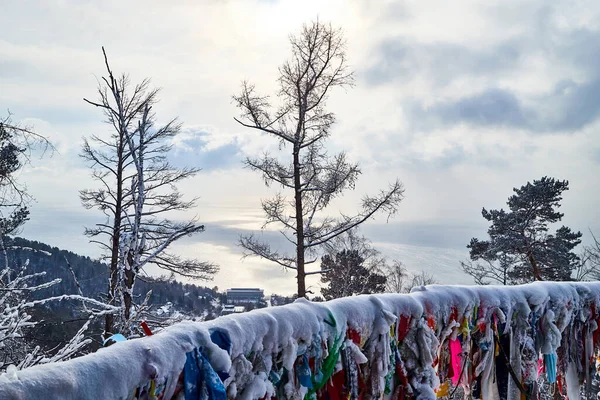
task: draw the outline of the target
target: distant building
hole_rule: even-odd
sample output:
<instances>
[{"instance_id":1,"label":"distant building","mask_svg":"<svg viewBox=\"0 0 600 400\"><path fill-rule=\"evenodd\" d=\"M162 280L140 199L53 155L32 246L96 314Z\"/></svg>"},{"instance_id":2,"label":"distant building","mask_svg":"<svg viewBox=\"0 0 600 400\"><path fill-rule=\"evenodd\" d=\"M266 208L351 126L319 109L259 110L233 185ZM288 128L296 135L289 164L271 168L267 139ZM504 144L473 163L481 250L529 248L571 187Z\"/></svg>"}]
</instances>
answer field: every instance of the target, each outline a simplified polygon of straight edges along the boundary
<instances>
[{"instance_id":1,"label":"distant building","mask_svg":"<svg viewBox=\"0 0 600 400\"><path fill-rule=\"evenodd\" d=\"M224 305L220 315L222 316L237 313L241 313L245 312L245 308L244 306L226 305Z\"/></svg>"},{"instance_id":2,"label":"distant building","mask_svg":"<svg viewBox=\"0 0 600 400\"><path fill-rule=\"evenodd\" d=\"M264 293L262 289L254 288L233 288L231 289L227 289L227 303L230 304L258 303L264 300Z\"/></svg>"}]
</instances>

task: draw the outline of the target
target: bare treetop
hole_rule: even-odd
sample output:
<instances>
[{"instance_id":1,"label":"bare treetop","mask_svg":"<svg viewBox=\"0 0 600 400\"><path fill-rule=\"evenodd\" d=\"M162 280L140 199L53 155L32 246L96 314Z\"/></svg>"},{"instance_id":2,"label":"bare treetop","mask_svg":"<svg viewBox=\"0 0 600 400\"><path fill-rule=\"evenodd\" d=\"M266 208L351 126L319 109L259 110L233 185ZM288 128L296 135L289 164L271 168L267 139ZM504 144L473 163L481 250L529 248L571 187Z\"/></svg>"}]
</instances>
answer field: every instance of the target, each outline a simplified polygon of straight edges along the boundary
<instances>
[{"instance_id":1,"label":"bare treetop","mask_svg":"<svg viewBox=\"0 0 600 400\"><path fill-rule=\"evenodd\" d=\"M285 142L298 143L301 148L310 146L328 135L330 127L335 121L335 115L324 108L330 89L337 86L352 86L354 81L353 74L346 65L345 44L341 30L317 22L304 26L299 36L289 36L292 47L292 57L279 68L279 86L278 97L281 103L274 112L268 96L261 96L256 93L255 86L244 81L240 96L234 96L234 100L242 111L241 118L235 120L245 126L276 135Z\"/></svg>"}]
</instances>

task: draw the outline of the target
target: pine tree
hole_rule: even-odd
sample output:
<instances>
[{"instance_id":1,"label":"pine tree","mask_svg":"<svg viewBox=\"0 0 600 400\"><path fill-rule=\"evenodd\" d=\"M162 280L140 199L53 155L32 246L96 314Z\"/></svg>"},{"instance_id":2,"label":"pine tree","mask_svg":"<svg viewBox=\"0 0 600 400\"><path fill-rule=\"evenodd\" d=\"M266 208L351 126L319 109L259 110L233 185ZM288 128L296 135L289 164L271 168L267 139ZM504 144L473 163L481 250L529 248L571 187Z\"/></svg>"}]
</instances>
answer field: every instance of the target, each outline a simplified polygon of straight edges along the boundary
<instances>
[{"instance_id":1,"label":"pine tree","mask_svg":"<svg viewBox=\"0 0 600 400\"><path fill-rule=\"evenodd\" d=\"M29 161L32 153L36 149L44 151L53 148L46 138L28 129L12 123L10 113L7 117L0 119L0 238L15 233L29 218L28 204L31 199L24 186L15 179L15 174L23 165Z\"/></svg>"},{"instance_id":2,"label":"pine tree","mask_svg":"<svg viewBox=\"0 0 600 400\"><path fill-rule=\"evenodd\" d=\"M365 264L365 258L360 254L359 250L343 250L334 255L325 254L322 258L321 267L323 272L321 276L321 282L329 285L321 290L321 292L326 300L360 294L383 293L386 288L386 277L373 268L368 268Z\"/></svg>"},{"instance_id":3,"label":"pine tree","mask_svg":"<svg viewBox=\"0 0 600 400\"><path fill-rule=\"evenodd\" d=\"M504 284L523 283L538 280L563 281L572 279L572 273L577 267L580 258L572 251L581 241L582 234L562 225L552 234L549 226L561 221L564 214L557 211L562 199L562 193L568 189L568 180L561 181L553 178L543 177L514 190L514 194L507 200L508 210L482 210L482 216L491 223L488 230L489 240L481 240L473 237L468 246L471 260L477 264L462 263L463 270L474 277L478 283L489 283L491 279Z\"/></svg>"}]
</instances>

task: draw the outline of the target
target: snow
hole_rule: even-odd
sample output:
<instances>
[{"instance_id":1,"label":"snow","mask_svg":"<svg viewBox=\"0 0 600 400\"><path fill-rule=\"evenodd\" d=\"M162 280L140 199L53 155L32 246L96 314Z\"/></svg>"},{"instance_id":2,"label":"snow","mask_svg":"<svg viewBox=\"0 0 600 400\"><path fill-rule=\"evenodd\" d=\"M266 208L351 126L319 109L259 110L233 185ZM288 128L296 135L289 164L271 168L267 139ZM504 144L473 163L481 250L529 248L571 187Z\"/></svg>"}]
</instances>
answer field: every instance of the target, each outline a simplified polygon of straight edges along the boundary
<instances>
[{"instance_id":1,"label":"snow","mask_svg":"<svg viewBox=\"0 0 600 400\"><path fill-rule=\"evenodd\" d=\"M139 387L145 386L152 380L164 387L165 399L171 398L188 352L199 348L217 373L226 372L230 376L223 381L229 398L257 399L276 392L271 376L277 376L279 366L283 365L292 375L283 390L295 399L311 390L292 377L300 372L297 368L302 356L322 360L336 352L335 343L340 343L345 350L338 355L353 360L352 365L362 364L371 374L370 389L376 396L384 391L388 374L392 372L390 340L400 333L396 323L402 315L411 318L406 336L399 349L411 388L417 399L435 399L434 391L441 382L433 362L438 359L440 346L456 336L462 321L467 319L483 326L483 339L493 344L493 327L507 321L504 333L512 333L512 338L530 344L525 351L533 346L538 353L558 356L557 367L561 373L561 352L557 351L578 320L588 328L584 343L586 356L594 353L591 333L597 329L595 309L600 306L600 283L564 283L542 282L519 286L428 286L407 294L364 295L315 304L301 298L293 304L222 317L208 322L183 322L168 328L153 336L116 344L92 354L65 362L41 365L19 371L11 370L0 377L0 398L28 399L49 398L78 399L127 399ZM492 375L496 372L491 351L483 352L476 370L484 379L483 394L496 399L498 389ZM569 363L568 371L563 371L570 394L575 392L572 383L577 382L581 371ZM510 363L527 366L525 353L518 353L520 347L511 342ZM222 349L210 339L215 330L230 338L231 344ZM530 337L529 320L533 317L539 322L540 330L536 337ZM353 343L347 332L348 328L360 335L360 343ZM511 393L518 389L509 384ZM338 358L336 370L342 365ZM519 374L530 372L524 368ZM358 373L350 366L352 374Z\"/></svg>"},{"instance_id":2,"label":"snow","mask_svg":"<svg viewBox=\"0 0 600 400\"><path fill-rule=\"evenodd\" d=\"M32 247L20 246L10 246L7 248L12 249L18 249L32 252L36 252L41 253L48 256L52 256L52 253L49 252L44 250L31 248Z\"/></svg>"}]
</instances>

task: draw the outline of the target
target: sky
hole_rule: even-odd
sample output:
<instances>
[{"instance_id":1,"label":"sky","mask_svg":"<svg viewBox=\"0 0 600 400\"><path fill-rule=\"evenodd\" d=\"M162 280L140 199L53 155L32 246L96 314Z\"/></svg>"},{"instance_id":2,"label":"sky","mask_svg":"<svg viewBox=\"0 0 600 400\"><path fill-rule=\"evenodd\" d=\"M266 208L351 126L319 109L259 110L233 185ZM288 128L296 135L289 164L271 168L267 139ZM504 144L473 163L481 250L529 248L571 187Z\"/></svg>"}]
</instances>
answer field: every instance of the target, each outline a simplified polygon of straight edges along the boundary
<instances>
[{"instance_id":1,"label":"sky","mask_svg":"<svg viewBox=\"0 0 600 400\"><path fill-rule=\"evenodd\" d=\"M472 0L438 1L210 0L136 1L21 1L4 3L0 23L0 111L10 110L15 120L48 137L57 149L51 156L33 160L19 176L36 200L22 236L96 258L100 250L83 235L84 227L101 221L99 214L81 207L78 190L97 187L79 154L83 137L110 133L99 111L82 100L95 97L98 79L104 74L101 46L105 46L114 72L129 74L134 83L150 77L154 86L161 88L160 101L155 109L159 123L178 117L184 126L171 155L178 164L202 168L201 172L180 187L187 197L199 196L197 207L182 217L198 215L207 231L177 243L173 249L183 255L214 262L222 267L213 282L199 284L220 287L262 287L267 293L293 294L296 275L260 259L242 259L237 237L262 228L260 200L275 194L275 189L265 187L259 175L242 167L243 158L278 149L276 140L239 126L233 118L239 114L232 101L243 80L251 81L261 94L276 94L278 67L290 56L289 35L299 31L303 23L318 19L343 29L347 43L347 58L356 78L354 88L334 90L326 105L338 117L327 146L333 151L344 151L361 166L362 174L354 191L347 193L336 207L343 211L358 207L362 195L373 194L397 178L403 182L406 196L393 220L380 217L368 222L361 230L385 256L401 260L412 272L429 271L442 284L473 282L459 270L459 262L468 258L467 244L471 237L485 237L487 225L480 208L502 208L514 188L546 175L570 181L563 200L564 224L584 233L584 243L589 243L591 230L600 234L600 143L597 132L600 123L600 4L595 1ZM264 237L278 243L277 233L266 231ZM319 287L318 277L308 283L315 292Z\"/></svg>"}]
</instances>

